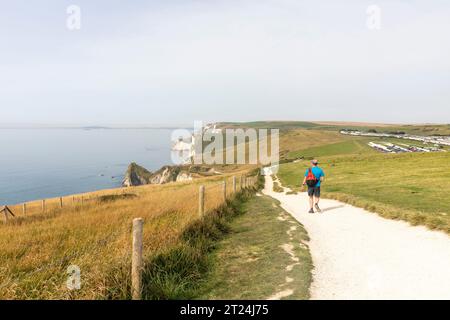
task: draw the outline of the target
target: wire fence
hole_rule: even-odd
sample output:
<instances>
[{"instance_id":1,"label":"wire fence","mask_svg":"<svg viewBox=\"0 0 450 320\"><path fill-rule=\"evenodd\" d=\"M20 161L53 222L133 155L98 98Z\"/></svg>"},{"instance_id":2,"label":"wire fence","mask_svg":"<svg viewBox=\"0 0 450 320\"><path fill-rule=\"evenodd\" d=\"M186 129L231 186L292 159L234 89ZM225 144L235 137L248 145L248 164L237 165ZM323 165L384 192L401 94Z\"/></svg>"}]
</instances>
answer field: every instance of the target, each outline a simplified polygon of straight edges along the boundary
<instances>
[{"instance_id":1,"label":"wire fence","mask_svg":"<svg viewBox=\"0 0 450 320\"><path fill-rule=\"evenodd\" d=\"M183 231L192 223L218 208L245 189L251 189L257 182L257 176L246 176L248 171L241 174L217 176L183 182L124 188L30 202L9 207L0 211L0 247L3 253L0 258L0 282L5 284L0 293L0 299L30 298L31 294L27 289L32 282L40 298L47 299L77 298L90 299L109 296L108 288L120 288L120 292L130 292L127 274L133 261L138 264L132 270L141 270L139 264L149 259L178 245ZM61 261L68 267L74 266L83 272L81 290L67 290L63 284L68 274L61 272ZM139 240L132 245L130 236L139 237L139 232L132 232L132 221L139 218L143 221L141 246ZM6 222L1 215L10 210L14 213ZM23 274L21 281L15 281L17 272ZM139 273L131 278L139 283ZM22 253L21 259L16 258L17 251ZM105 279L112 282L105 285ZM137 286L136 293L140 292Z\"/></svg>"},{"instance_id":2,"label":"wire fence","mask_svg":"<svg viewBox=\"0 0 450 320\"><path fill-rule=\"evenodd\" d=\"M74 211L83 211L83 209L87 209L91 206L97 206L102 202L117 199L125 199L140 194L146 191L138 187L127 187L74 195L60 197L33 201L2 207L7 209L2 214L4 223L10 222L17 218L21 220L34 217L48 214L52 215L69 210ZM223 180L214 179L208 180L203 182L204 192L204 212L215 209L234 194L245 188L253 186L256 182L257 177L244 175L236 175L234 176L224 176ZM159 185L151 185L154 187Z\"/></svg>"}]
</instances>

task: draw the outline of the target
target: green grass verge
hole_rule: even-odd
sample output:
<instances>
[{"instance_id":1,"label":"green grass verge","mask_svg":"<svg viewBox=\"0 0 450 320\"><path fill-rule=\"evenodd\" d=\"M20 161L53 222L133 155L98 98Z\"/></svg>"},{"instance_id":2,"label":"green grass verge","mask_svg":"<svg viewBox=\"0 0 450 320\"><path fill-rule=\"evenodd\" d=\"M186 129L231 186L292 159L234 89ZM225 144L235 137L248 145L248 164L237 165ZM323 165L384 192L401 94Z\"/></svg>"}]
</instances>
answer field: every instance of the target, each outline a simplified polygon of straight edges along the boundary
<instances>
[{"instance_id":1,"label":"green grass verge","mask_svg":"<svg viewBox=\"0 0 450 320\"><path fill-rule=\"evenodd\" d=\"M143 278L143 290L142 297L146 300L175 300L192 299L196 297L204 284L205 280L213 265L211 255L220 240L231 231L230 222L236 217L244 213L244 203L254 196L255 191L262 186L259 182L256 188L249 188L239 193L220 208L207 213L203 218L192 222L183 232L178 244L157 255L149 257L144 263ZM104 285L108 288L108 293L105 298L116 300L130 299L130 276L129 263L114 267Z\"/></svg>"},{"instance_id":2,"label":"green grass verge","mask_svg":"<svg viewBox=\"0 0 450 320\"><path fill-rule=\"evenodd\" d=\"M181 235L181 240L179 245L153 257L145 263L143 275L143 299L151 300L194 299L202 289L207 277L213 266L211 256L219 241L231 231L230 223L238 216L245 212L244 206L246 202L254 196L255 192L263 187L264 183L263 177L258 176L257 184L252 188L246 189L238 193L224 205L217 209L207 213L203 218L192 222ZM129 288L125 291L112 293L108 298L124 298L129 299ZM255 169L253 174L257 174L259 169Z\"/></svg>"},{"instance_id":3,"label":"green grass verge","mask_svg":"<svg viewBox=\"0 0 450 320\"><path fill-rule=\"evenodd\" d=\"M311 280L312 261L308 248L304 243L309 240L307 234L303 227L279 206L277 202L269 197L262 196L252 198L244 204L245 214L238 217L231 223L231 231L219 244L217 249L214 253L214 269L198 298L205 299L265 299L281 291L292 289L293 293L285 299L308 299ZM281 246L292 244L295 256L299 258L298 264L294 265L291 271L287 271L286 267L296 263ZM295 227L296 231L288 231Z\"/></svg>"},{"instance_id":4,"label":"green grass verge","mask_svg":"<svg viewBox=\"0 0 450 320\"><path fill-rule=\"evenodd\" d=\"M321 164L326 174L326 178L323 188L323 196L332 198L353 204L378 213L387 218L400 219L406 220L415 225L419 224L450 233L450 185L450 153L411 153L409 154L380 154L351 156L327 157L321 159ZM306 161L281 165L278 175L283 185L291 187L295 190L299 189L305 170L310 164Z\"/></svg>"}]
</instances>

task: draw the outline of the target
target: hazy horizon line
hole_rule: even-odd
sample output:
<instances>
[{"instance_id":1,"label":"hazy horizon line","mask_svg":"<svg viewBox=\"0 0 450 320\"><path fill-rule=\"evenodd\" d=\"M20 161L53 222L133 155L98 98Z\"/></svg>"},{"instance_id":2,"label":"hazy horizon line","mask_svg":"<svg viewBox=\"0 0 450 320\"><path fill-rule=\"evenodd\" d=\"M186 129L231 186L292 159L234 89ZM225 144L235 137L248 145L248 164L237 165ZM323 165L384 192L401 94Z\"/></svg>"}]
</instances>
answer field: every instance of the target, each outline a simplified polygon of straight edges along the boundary
<instances>
[{"instance_id":1,"label":"hazy horizon line","mask_svg":"<svg viewBox=\"0 0 450 320\"><path fill-rule=\"evenodd\" d=\"M193 127L193 124L179 123L171 124L163 123L149 124L125 123L121 124L115 123L99 123L95 124L89 123L85 124L75 123L0 123L0 129L52 129L50 128L57 129L167 129L188 128ZM351 120L347 121L335 120L255 120L248 121L212 121L208 122L204 121L204 124L219 123L243 123L241 124L259 122L307 122L319 124L342 125L358 125L356 124L363 125L412 125L416 126L425 125L450 125L449 123L439 123L435 122L431 123L417 122L381 122L359 121Z\"/></svg>"}]
</instances>

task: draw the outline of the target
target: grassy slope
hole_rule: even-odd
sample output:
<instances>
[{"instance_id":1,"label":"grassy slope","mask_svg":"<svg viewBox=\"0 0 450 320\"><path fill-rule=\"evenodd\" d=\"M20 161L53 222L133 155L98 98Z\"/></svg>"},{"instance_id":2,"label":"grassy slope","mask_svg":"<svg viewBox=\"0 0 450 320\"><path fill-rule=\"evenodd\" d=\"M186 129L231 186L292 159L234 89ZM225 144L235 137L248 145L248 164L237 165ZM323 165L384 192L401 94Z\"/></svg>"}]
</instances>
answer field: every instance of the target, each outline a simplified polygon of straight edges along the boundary
<instances>
[{"instance_id":1,"label":"grassy slope","mask_svg":"<svg viewBox=\"0 0 450 320\"><path fill-rule=\"evenodd\" d=\"M311 280L312 261L307 247L298 245L308 240L306 232L301 225L275 203L272 199L265 197L255 197L246 203L244 207L246 214L238 217L231 224L231 232L225 239L221 241L214 255L216 268L209 278L208 282L199 298L206 299L262 299L267 298L279 291L290 288L294 288L294 293L287 299L308 299ZM286 243L293 243L296 256L300 258L300 264L295 266L291 271L286 271L286 266L293 263L289 256L280 246ZM291 226L296 226L297 230L292 233L292 240L287 233ZM286 276L294 279L292 283L286 284Z\"/></svg>"},{"instance_id":2,"label":"grassy slope","mask_svg":"<svg viewBox=\"0 0 450 320\"><path fill-rule=\"evenodd\" d=\"M349 141L350 137L342 135L335 131L327 130L315 130L313 126L309 129L305 129L303 124L298 125L298 127L292 127L298 122L278 124L278 122L271 123L269 122L259 122L255 123L246 123L238 124L236 123L220 124L220 127L228 129L241 129L245 130L249 129L270 128L277 128L276 125L280 125L279 154L281 160L290 158L289 152L292 150L302 150L306 148L328 144ZM236 145L235 144L230 148L225 148L226 153L234 153L235 163L237 160L237 154L238 150L245 150L246 158L246 162L248 160L249 147L250 143L247 138L244 144ZM226 136L223 132L223 142L226 146ZM271 139L268 137L269 150L270 148ZM233 166L229 166L231 170L238 168ZM223 158L223 162L227 162L225 156ZM253 144L257 148L257 144ZM270 131L268 133L270 136ZM253 139L252 141L256 143Z\"/></svg>"},{"instance_id":3,"label":"grassy slope","mask_svg":"<svg viewBox=\"0 0 450 320\"><path fill-rule=\"evenodd\" d=\"M291 152L289 152L288 157L293 158L303 157L308 158L321 157L335 155L354 154L358 154L375 153L375 151L367 145L368 139L352 139L341 142L327 144L306 149L307 150L298 150Z\"/></svg>"},{"instance_id":4,"label":"grassy slope","mask_svg":"<svg viewBox=\"0 0 450 320\"><path fill-rule=\"evenodd\" d=\"M253 128L257 129L262 128L276 128L282 130L296 129L303 128L312 128L320 126L312 122L300 121L255 121L253 122L226 122L218 123L218 128Z\"/></svg>"},{"instance_id":5,"label":"grassy slope","mask_svg":"<svg viewBox=\"0 0 450 320\"><path fill-rule=\"evenodd\" d=\"M289 153L293 150L301 150L312 147L341 142L350 141L349 137L342 135L335 131L330 131L310 129L306 129L302 127L289 127L293 124L285 124L280 126L280 138L279 143L280 159L285 159L290 157ZM243 124L227 124L229 125L222 124L221 126L232 129L260 128L255 125L245 123ZM271 123L262 122L257 124L263 128L271 128ZM246 153L248 153L248 141L246 141L245 146ZM277 124L278 123L273 123L275 129ZM234 149L236 153L237 148L235 145ZM266 123L266 126L262 125Z\"/></svg>"},{"instance_id":6,"label":"grassy slope","mask_svg":"<svg viewBox=\"0 0 450 320\"><path fill-rule=\"evenodd\" d=\"M348 137L342 135L337 132L329 131L297 129L280 134L280 158L283 159L290 158L294 158L298 156L298 154L294 154L290 151L295 150L297 151L302 150L314 147L318 147L326 144L330 144L348 141Z\"/></svg>"},{"instance_id":7,"label":"grassy slope","mask_svg":"<svg viewBox=\"0 0 450 320\"><path fill-rule=\"evenodd\" d=\"M58 208L57 201L49 201L46 214L41 213L38 204L31 206L26 216L21 215L19 209L15 210L18 216L6 225L0 222L0 299L99 299L111 297L120 298L127 298L129 293L130 248L131 222L134 217L144 217L144 255L147 260L180 244L180 237L187 226L198 218L198 183L206 184L206 209L211 210L220 206L224 202L221 184L223 177L214 177L196 181L192 183L179 183L160 186L144 186L125 189L127 193L135 195L135 197L115 197L116 201L100 201L96 196L103 195L121 194L120 190L107 190L86 195L83 207L79 201L72 203L69 199L62 210ZM66 270L69 265L77 265L81 268L82 278L82 290L69 292L65 287L67 277ZM231 186L231 176L227 180Z\"/></svg>"}]
</instances>

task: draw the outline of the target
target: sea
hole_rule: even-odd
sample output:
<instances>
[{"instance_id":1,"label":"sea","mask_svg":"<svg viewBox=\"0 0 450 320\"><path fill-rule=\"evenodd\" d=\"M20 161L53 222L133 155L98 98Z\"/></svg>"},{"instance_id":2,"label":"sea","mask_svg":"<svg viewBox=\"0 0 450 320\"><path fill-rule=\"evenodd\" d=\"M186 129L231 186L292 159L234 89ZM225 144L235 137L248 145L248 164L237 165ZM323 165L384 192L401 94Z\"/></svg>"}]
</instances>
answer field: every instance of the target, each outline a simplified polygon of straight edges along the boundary
<instances>
[{"instance_id":1,"label":"sea","mask_svg":"<svg viewBox=\"0 0 450 320\"><path fill-rule=\"evenodd\" d=\"M148 129L70 128L42 128L24 129L0 129L0 205L11 205L33 200L56 197L111 188L116 188L120 187L127 168L131 162L135 162L151 171L157 170L164 165L172 164L171 139L172 129Z\"/></svg>"}]
</instances>

